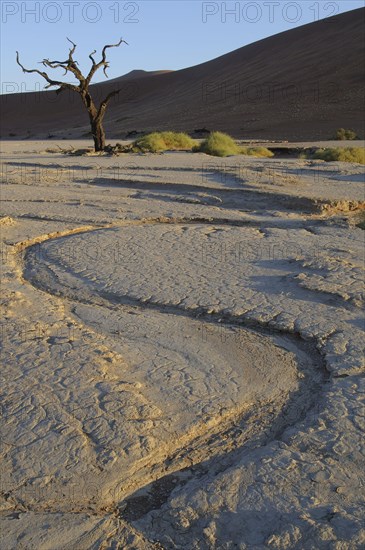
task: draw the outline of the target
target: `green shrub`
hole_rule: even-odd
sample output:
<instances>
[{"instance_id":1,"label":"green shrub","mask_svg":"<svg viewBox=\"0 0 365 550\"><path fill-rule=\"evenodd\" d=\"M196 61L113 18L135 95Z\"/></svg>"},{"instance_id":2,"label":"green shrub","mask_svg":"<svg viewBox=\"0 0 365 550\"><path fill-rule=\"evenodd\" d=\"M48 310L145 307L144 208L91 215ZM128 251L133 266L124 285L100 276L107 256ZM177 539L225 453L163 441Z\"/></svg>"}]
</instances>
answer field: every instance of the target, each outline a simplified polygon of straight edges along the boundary
<instances>
[{"instance_id":1,"label":"green shrub","mask_svg":"<svg viewBox=\"0 0 365 550\"><path fill-rule=\"evenodd\" d=\"M353 130L349 129L339 128L336 132L336 137L335 135L336 140L353 140L357 139L357 135L356 134Z\"/></svg>"},{"instance_id":2,"label":"green shrub","mask_svg":"<svg viewBox=\"0 0 365 550\"><path fill-rule=\"evenodd\" d=\"M204 140L201 144L196 146L193 150L196 152L201 152L215 156L223 157L242 154L242 155L246 155L258 157L271 157L275 155L265 147L240 147L230 135L217 131L211 133L208 138Z\"/></svg>"},{"instance_id":3,"label":"green shrub","mask_svg":"<svg viewBox=\"0 0 365 550\"><path fill-rule=\"evenodd\" d=\"M195 147L193 151L207 153L205 154L221 157L223 157L240 154L240 148L236 143L233 138L228 135L221 132L212 132L200 145Z\"/></svg>"},{"instance_id":4,"label":"green shrub","mask_svg":"<svg viewBox=\"0 0 365 550\"><path fill-rule=\"evenodd\" d=\"M201 152L215 156L223 157L240 154L258 157L273 157L273 153L264 147L240 147L230 135L220 132L213 132L200 144L196 144L196 141L186 134L168 131L164 132L154 132L139 138L132 143L132 152L148 152L157 153L170 150L175 150Z\"/></svg>"},{"instance_id":5,"label":"green shrub","mask_svg":"<svg viewBox=\"0 0 365 550\"><path fill-rule=\"evenodd\" d=\"M154 153L172 150L190 150L195 146L195 141L186 134L168 131L164 132L154 132L137 139L133 144L133 150L139 152L150 152Z\"/></svg>"},{"instance_id":6,"label":"green shrub","mask_svg":"<svg viewBox=\"0 0 365 550\"><path fill-rule=\"evenodd\" d=\"M318 149L313 155L313 159L319 159L323 160L327 162L336 161L357 163L361 164L365 164L365 149L358 147L356 148L330 148Z\"/></svg>"}]
</instances>

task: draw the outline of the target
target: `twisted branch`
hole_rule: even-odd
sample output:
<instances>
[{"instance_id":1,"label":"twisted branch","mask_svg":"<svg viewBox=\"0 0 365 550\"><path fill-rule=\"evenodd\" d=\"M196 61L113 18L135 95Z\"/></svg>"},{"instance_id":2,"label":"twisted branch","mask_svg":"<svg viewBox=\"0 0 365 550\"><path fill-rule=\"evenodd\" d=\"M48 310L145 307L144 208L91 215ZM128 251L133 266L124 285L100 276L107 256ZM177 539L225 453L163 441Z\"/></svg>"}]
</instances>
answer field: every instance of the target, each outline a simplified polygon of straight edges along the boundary
<instances>
[{"instance_id":1,"label":"twisted branch","mask_svg":"<svg viewBox=\"0 0 365 550\"><path fill-rule=\"evenodd\" d=\"M44 88L47 89L54 86L58 86L61 88L56 92L59 93L65 88L70 89L77 92L81 91L80 87L75 85L56 80L51 79L46 72L40 71L36 69L26 69L21 63L19 57L19 53L20 52L16 51L16 60L18 65L20 66L24 73L35 73L43 77L49 84Z\"/></svg>"},{"instance_id":2,"label":"twisted branch","mask_svg":"<svg viewBox=\"0 0 365 550\"><path fill-rule=\"evenodd\" d=\"M85 79L81 72L77 66L77 62L75 62L73 58L73 54L77 47L75 43L68 38L67 39L73 46L69 51L69 58L65 61L51 61L48 59L43 59L42 64L53 69L61 68L65 71L64 74L65 75L69 72L73 73L74 75L79 81L81 85L84 83Z\"/></svg>"},{"instance_id":3,"label":"twisted branch","mask_svg":"<svg viewBox=\"0 0 365 550\"><path fill-rule=\"evenodd\" d=\"M89 57L91 60L94 66L96 63L96 62L94 58L93 59L93 55L97 52L96 51L95 49L94 51L90 53Z\"/></svg>"},{"instance_id":4,"label":"twisted branch","mask_svg":"<svg viewBox=\"0 0 365 550\"><path fill-rule=\"evenodd\" d=\"M97 118L102 119L104 116L107 106L109 102L115 95L119 94L121 90L119 89L120 90L116 90L109 93L106 98L102 101L98 110L97 117Z\"/></svg>"},{"instance_id":5,"label":"twisted branch","mask_svg":"<svg viewBox=\"0 0 365 550\"><path fill-rule=\"evenodd\" d=\"M106 70L109 66L109 64L106 60L106 51L108 48L119 47L122 43L129 44L121 38L117 44L107 45L104 46L102 52L102 58L100 62L96 63L93 56L97 51L93 51L89 56L92 62L92 66L87 77L86 78L86 82L89 83L95 73L99 68L103 67L103 71L106 77L108 77Z\"/></svg>"}]
</instances>

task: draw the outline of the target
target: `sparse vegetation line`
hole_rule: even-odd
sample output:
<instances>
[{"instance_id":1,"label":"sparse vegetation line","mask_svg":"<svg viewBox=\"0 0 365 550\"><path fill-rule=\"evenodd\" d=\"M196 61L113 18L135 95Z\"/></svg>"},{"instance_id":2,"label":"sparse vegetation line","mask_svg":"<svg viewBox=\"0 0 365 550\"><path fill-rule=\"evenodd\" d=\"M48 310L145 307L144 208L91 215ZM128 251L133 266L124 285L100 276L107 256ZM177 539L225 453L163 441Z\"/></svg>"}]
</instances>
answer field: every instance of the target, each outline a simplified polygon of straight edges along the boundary
<instances>
[{"instance_id":1,"label":"sparse vegetation line","mask_svg":"<svg viewBox=\"0 0 365 550\"><path fill-rule=\"evenodd\" d=\"M223 157L242 154L259 157L271 157L275 155L265 147L242 147L238 145L232 137L221 132L211 132L207 138L200 143L198 143L187 134L174 132L154 132L135 140L131 147L131 152L141 152L160 153L164 151L175 150L201 152L209 155Z\"/></svg>"},{"instance_id":2,"label":"sparse vegetation line","mask_svg":"<svg viewBox=\"0 0 365 550\"><path fill-rule=\"evenodd\" d=\"M327 162L339 161L340 162L348 162L352 163L365 164L365 149L360 147L353 147L351 148L321 148L317 149L314 153L304 153L304 158L308 158L320 160L323 160Z\"/></svg>"},{"instance_id":3,"label":"sparse vegetation line","mask_svg":"<svg viewBox=\"0 0 365 550\"><path fill-rule=\"evenodd\" d=\"M355 131L350 129L339 128L336 132L336 137L335 135L336 140L354 140L358 139L358 137Z\"/></svg>"}]
</instances>

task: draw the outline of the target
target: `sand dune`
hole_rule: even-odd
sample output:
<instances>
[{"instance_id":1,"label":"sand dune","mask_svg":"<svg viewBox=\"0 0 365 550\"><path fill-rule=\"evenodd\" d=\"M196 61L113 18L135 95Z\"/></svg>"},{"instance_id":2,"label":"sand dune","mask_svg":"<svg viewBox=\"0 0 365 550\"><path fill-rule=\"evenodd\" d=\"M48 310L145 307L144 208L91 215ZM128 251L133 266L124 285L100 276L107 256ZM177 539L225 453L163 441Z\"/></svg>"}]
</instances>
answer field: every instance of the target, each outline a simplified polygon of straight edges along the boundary
<instances>
[{"instance_id":1,"label":"sand dune","mask_svg":"<svg viewBox=\"0 0 365 550\"><path fill-rule=\"evenodd\" d=\"M288 31L244 47L206 63L174 72L142 73L136 70L124 77L93 86L94 93L99 99L120 83L122 91L112 104L106 118L107 137L121 139L132 130L145 131L160 129L173 129L191 132L202 127L226 131L240 138L305 140L318 139L330 139L338 127L354 128L363 138L364 132L364 66L365 42L363 29L365 9L359 9ZM55 133L58 137L79 138L89 131L87 114L81 109L79 98L67 92L57 97L53 91L41 93L15 94L1 97L2 124L1 137L46 137Z\"/></svg>"}]
</instances>

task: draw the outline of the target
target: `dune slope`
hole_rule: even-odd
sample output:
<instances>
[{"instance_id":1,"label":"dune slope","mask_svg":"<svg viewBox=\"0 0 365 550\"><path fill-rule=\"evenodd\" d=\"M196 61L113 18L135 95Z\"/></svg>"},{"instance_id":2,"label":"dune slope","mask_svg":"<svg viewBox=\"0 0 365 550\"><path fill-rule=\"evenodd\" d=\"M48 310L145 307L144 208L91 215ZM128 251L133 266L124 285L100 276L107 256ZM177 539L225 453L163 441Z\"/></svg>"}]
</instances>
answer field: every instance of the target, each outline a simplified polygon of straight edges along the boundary
<instances>
[{"instance_id":1,"label":"dune slope","mask_svg":"<svg viewBox=\"0 0 365 550\"><path fill-rule=\"evenodd\" d=\"M109 138L123 138L131 131L146 131L158 129L173 129L191 132L200 127L223 130L241 138L304 140L331 138L338 127L354 128L363 138L364 130L364 67L365 39L363 29L365 9L359 9L288 31L246 46L211 61L186 69L173 72L161 71L150 73L135 71L118 79L93 86L94 95L99 100L119 84L122 91L110 106L105 120ZM75 94L65 92L58 96L53 92L2 95L0 104L2 114L1 137L34 137L43 138L56 133L58 137L77 138L85 137L89 130L87 113L83 111L80 100Z\"/></svg>"}]
</instances>

